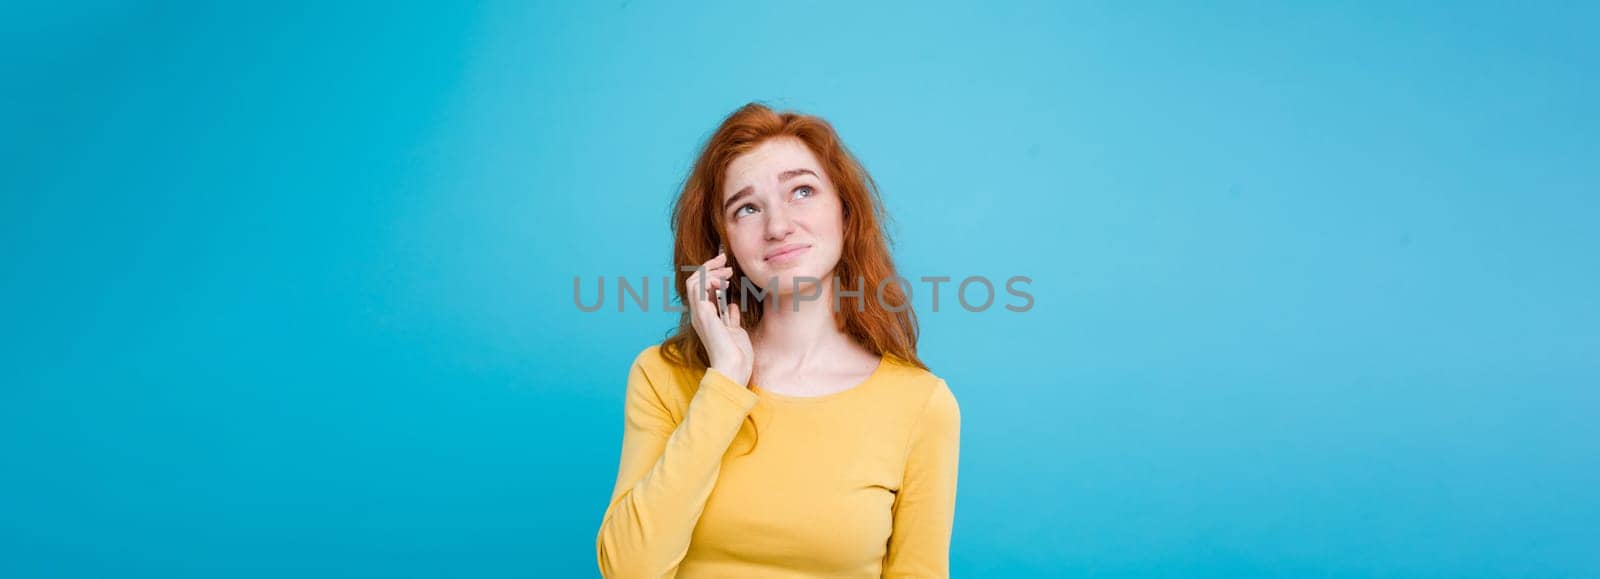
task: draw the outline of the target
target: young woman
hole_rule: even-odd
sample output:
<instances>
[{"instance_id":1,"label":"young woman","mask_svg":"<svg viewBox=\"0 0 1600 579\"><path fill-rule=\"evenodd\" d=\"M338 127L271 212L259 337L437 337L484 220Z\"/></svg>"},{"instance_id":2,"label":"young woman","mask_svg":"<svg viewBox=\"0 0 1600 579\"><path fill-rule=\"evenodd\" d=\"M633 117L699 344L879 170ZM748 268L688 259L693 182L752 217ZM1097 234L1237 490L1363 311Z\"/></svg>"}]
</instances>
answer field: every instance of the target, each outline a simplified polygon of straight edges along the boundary
<instances>
[{"instance_id":1,"label":"young woman","mask_svg":"<svg viewBox=\"0 0 1600 579\"><path fill-rule=\"evenodd\" d=\"M947 385L918 359L916 320L893 265L880 224L885 217L873 182L825 120L751 103L727 117L702 150L674 207L678 296L687 307L673 336L637 355L627 382L624 436L616 484L597 537L599 569L607 577L945 577L955 507L960 421L958 403Z\"/></svg>"}]
</instances>

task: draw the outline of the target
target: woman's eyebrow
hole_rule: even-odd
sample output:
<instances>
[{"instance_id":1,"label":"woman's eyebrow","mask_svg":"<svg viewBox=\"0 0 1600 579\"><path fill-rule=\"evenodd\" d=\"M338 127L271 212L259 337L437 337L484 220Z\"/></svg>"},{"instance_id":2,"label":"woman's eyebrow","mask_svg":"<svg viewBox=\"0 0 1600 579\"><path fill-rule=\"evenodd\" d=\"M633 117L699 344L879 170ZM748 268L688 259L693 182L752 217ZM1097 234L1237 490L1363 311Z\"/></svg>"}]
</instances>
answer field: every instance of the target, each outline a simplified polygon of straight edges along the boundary
<instances>
[{"instance_id":1,"label":"woman's eyebrow","mask_svg":"<svg viewBox=\"0 0 1600 579\"><path fill-rule=\"evenodd\" d=\"M724 213L738 201L743 198L751 195L753 191L753 186L746 186L733 195L724 203Z\"/></svg>"},{"instance_id":2,"label":"woman's eyebrow","mask_svg":"<svg viewBox=\"0 0 1600 579\"><path fill-rule=\"evenodd\" d=\"M783 182L804 174L809 174L815 177L817 177L816 173L806 168L798 168L785 171L779 174L779 181Z\"/></svg>"},{"instance_id":3,"label":"woman's eyebrow","mask_svg":"<svg viewBox=\"0 0 1600 579\"><path fill-rule=\"evenodd\" d=\"M784 182L799 176L808 174L814 177L820 178L814 171L804 168L797 168L784 171L779 174L779 181ZM729 198L724 205L724 211L731 207L736 201L753 193L753 185L749 185L741 189Z\"/></svg>"}]
</instances>

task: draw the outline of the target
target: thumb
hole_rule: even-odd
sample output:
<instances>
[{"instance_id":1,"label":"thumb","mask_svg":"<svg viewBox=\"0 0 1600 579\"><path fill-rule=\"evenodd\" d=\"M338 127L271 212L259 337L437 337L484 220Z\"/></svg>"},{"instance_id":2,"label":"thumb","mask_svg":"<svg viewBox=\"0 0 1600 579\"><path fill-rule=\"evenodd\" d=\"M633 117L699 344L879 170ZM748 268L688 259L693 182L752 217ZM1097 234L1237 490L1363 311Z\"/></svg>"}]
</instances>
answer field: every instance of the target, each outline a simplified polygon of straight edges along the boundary
<instances>
[{"instance_id":1,"label":"thumb","mask_svg":"<svg viewBox=\"0 0 1600 579\"><path fill-rule=\"evenodd\" d=\"M728 307L726 319L729 327L740 327L741 316L738 303L730 303Z\"/></svg>"}]
</instances>

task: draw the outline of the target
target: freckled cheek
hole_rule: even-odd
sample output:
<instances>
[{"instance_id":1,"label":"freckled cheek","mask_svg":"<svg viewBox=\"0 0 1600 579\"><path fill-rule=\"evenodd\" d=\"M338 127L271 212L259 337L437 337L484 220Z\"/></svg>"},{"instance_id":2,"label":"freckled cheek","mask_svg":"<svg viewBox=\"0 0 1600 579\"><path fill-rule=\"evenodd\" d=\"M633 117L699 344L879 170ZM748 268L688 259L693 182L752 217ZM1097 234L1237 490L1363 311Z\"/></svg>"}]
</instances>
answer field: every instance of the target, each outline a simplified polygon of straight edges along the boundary
<instances>
[{"instance_id":1,"label":"freckled cheek","mask_svg":"<svg viewBox=\"0 0 1600 579\"><path fill-rule=\"evenodd\" d=\"M796 207L793 211L792 218L814 232L821 233L825 230L838 229L838 224L842 215L838 203L831 199L820 199L813 203L809 203Z\"/></svg>"},{"instance_id":2,"label":"freckled cheek","mask_svg":"<svg viewBox=\"0 0 1600 579\"><path fill-rule=\"evenodd\" d=\"M834 200L828 199L829 203L818 203L808 206L804 212L804 216L800 218L809 232L818 237L818 241L828 240L837 241L842 235L843 225L842 212L838 203Z\"/></svg>"}]
</instances>

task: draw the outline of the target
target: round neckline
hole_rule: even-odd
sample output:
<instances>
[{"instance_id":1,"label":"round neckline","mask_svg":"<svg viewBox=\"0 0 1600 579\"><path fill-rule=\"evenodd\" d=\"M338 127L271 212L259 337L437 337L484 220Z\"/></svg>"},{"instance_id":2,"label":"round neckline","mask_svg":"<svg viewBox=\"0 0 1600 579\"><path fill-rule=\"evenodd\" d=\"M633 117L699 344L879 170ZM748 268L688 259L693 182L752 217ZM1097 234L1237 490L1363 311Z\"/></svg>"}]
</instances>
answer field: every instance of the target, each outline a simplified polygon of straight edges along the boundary
<instances>
[{"instance_id":1,"label":"round neckline","mask_svg":"<svg viewBox=\"0 0 1600 579\"><path fill-rule=\"evenodd\" d=\"M865 379L851 387L837 392L815 396L794 396L769 391L759 385L753 385L751 389L763 400L785 403L798 403L807 404L824 402L840 398L863 389L878 380L886 371L891 362L889 354L880 354L880 361L874 369Z\"/></svg>"}]
</instances>

